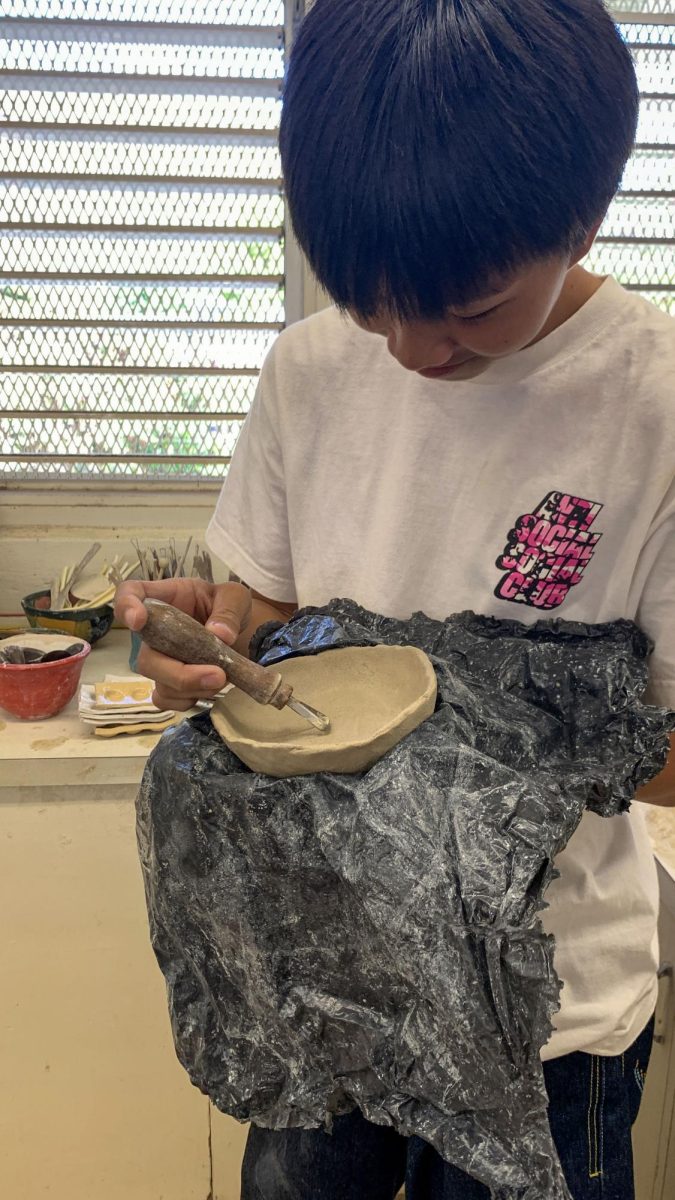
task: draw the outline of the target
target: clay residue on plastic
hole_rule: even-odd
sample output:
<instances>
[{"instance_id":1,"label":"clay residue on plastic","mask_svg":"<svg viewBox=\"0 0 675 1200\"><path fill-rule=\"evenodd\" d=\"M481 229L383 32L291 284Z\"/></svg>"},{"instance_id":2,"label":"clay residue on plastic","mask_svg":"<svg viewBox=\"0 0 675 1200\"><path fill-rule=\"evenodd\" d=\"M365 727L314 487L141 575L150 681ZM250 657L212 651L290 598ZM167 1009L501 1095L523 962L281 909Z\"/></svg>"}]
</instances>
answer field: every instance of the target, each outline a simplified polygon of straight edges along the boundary
<instances>
[{"instance_id":1,"label":"clay residue on plastic","mask_svg":"<svg viewBox=\"0 0 675 1200\"><path fill-rule=\"evenodd\" d=\"M187 721L161 739L146 768L138 803L138 835L153 945L165 976L176 1050L191 1079L227 1114L271 1128L318 1127L357 1105L370 1120L428 1140L444 1158L482 1181L499 1200L570 1200L548 1125L540 1051L550 1034L559 994L551 939L543 932L540 915L556 856L573 833L586 806L608 819L628 808L635 791L665 765L675 714L643 705L650 643L629 621L593 626L556 621L528 626L461 613L441 623L418 613L406 621L370 614L349 601L335 601L323 609L298 613L287 626L262 630L253 651L266 665L344 645L415 644L431 658L439 685L436 712L368 771L352 775L318 774L278 780L248 771L223 743L205 715Z\"/></svg>"}]
</instances>

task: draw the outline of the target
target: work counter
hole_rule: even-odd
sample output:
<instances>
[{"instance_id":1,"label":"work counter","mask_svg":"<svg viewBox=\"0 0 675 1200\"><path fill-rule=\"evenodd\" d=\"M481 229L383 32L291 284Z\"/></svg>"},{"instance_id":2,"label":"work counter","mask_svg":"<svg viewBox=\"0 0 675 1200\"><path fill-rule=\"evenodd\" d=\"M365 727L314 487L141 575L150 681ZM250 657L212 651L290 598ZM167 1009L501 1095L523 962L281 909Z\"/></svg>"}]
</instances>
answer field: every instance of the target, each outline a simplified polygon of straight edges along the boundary
<instances>
[{"instance_id":1,"label":"work counter","mask_svg":"<svg viewBox=\"0 0 675 1200\"><path fill-rule=\"evenodd\" d=\"M54 717L41 721L22 721L0 709L0 789L31 788L47 789L42 798L49 799L50 789L59 788L98 787L131 789L135 794L148 754L158 741L159 733L124 734L109 738L99 737L79 719L77 694L66 708ZM101 682L107 674L132 675L128 663L130 643L128 631L112 630L91 652L84 664L81 683ZM176 714L176 721L183 720L186 714Z\"/></svg>"}]
</instances>

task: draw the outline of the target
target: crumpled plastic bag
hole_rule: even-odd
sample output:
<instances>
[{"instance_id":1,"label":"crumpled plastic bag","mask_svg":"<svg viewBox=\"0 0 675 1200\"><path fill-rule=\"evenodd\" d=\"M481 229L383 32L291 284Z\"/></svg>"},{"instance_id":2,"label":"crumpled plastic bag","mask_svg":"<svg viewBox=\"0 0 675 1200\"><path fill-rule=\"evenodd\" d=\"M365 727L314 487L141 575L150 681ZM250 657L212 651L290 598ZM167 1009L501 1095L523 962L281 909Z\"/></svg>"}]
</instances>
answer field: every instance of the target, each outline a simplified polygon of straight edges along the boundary
<instances>
[{"instance_id":1,"label":"crumpled plastic bag","mask_svg":"<svg viewBox=\"0 0 675 1200\"><path fill-rule=\"evenodd\" d=\"M539 915L553 871L552 860L569 839L587 806L607 818L626 809L636 788L663 769L675 713L643 705L649 640L627 620L597 627L556 621L528 626L464 613L440 622L418 613L408 620L386 619L345 600L299 613L288 625L260 630L254 653L266 664L343 645L412 644L428 652L437 673L439 690L436 713L363 775L320 774L279 780L250 772L223 744L204 714L163 736L148 762L138 802L138 835L153 946L166 981L176 1051L191 1079L224 1113L271 1128L318 1127L357 1105L368 1119L428 1140L443 1157L486 1184L497 1200L569 1200L548 1124L540 1051L550 1034L560 986L553 965L553 940L542 931Z\"/></svg>"}]
</instances>

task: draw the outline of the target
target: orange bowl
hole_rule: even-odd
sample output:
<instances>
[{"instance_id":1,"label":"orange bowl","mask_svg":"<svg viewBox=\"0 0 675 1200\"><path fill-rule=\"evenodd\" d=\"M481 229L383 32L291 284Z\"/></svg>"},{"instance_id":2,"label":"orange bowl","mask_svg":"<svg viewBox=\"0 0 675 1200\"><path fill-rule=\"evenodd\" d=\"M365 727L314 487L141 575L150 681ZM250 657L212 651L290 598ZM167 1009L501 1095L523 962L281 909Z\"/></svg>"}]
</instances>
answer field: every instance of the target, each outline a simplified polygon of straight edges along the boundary
<instances>
[{"instance_id":1,"label":"orange bowl","mask_svg":"<svg viewBox=\"0 0 675 1200\"><path fill-rule=\"evenodd\" d=\"M15 664L0 663L0 708L23 720L39 720L48 718L60 712L70 701L77 692L84 662L92 647L80 638L68 638L55 634L38 632L27 635L18 635L0 642L0 647L12 644L28 644L40 649L40 642L44 640L45 650L60 649L76 641L81 643L81 650L68 658L47 663Z\"/></svg>"}]
</instances>

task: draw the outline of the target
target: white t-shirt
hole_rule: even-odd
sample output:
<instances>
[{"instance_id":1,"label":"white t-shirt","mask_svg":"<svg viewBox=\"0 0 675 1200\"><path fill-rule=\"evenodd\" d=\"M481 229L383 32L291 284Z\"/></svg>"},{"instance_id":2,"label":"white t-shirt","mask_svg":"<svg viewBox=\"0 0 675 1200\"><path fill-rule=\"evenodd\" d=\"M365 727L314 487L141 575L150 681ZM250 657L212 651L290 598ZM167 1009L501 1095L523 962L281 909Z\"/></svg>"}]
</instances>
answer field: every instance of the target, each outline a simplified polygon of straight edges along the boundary
<instances>
[{"instance_id":1,"label":"white t-shirt","mask_svg":"<svg viewBox=\"0 0 675 1200\"><path fill-rule=\"evenodd\" d=\"M595 623L622 617L635 619L656 643L651 676L652 699L675 706L675 324L665 314L608 278L580 311L538 344L492 364L478 379L464 382L427 380L402 368L388 352L384 338L363 331L333 308L283 331L268 357L208 534L208 545L239 577L270 598L314 606L345 596L384 614L405 618L418 609L439 620L464 609L529 623L548 616ZM546 1058L581 1050L610 1055L623 1053L647 1023L656 1000L657 879L640 803L629 814L607 819L588 813L556 864L562 875L548 891L544 925L556 938L556 968L565 985Z\"/></svg>"}]
</instances>

